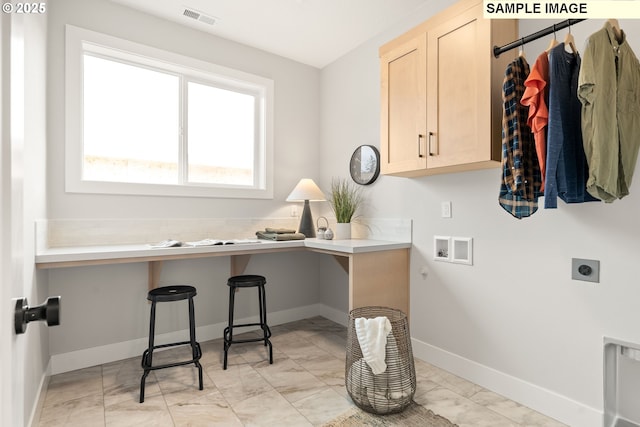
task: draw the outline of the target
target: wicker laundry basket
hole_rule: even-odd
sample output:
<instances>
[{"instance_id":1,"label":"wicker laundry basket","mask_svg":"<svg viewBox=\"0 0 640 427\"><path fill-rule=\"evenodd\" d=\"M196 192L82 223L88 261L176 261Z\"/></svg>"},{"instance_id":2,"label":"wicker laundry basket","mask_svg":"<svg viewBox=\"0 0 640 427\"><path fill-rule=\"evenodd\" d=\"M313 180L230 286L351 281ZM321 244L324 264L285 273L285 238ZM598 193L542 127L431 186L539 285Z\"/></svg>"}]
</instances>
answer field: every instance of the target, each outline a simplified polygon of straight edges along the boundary
<instances>
[{"instance_id":1,"label":"wicker laundry basket","mask_svg":"<svg viewBox=\"0 0 640 427\"><path fill-rule=\"evenodd\" d=\"M387 414L401 412L411 403L416 390L416 377L407 316L400 310L384 307L363 307L354 309L350 312L347 341L347 348L345 374L345 383L347 391L355 404L360 408L368 412L376 414ZM355 329L355 319L363 317L369 319L375 318L381 316L387 317L393 328L387 337L385 362L387 366L386 370L378 375L374 375L370 367L364 359Z\"/></svg>"}]
</instances>

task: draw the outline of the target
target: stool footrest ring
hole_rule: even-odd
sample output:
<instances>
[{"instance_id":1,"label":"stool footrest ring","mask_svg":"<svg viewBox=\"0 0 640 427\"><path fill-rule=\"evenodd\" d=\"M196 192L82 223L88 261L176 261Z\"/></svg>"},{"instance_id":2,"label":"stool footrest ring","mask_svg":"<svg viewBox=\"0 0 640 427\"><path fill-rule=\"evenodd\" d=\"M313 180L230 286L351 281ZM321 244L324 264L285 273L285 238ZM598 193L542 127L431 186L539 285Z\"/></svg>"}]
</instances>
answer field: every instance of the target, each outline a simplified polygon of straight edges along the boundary
<instances>
[{"instance_id":1,"label":"stool footrest ring","mask_svg":"<svg viewBox=\"0 0 640 427\"><path fill-rule=\"evenodd\" d=\"M263 338L243 339L240 340L234 339L232 342L225 338L225 342L228 344L246 343L255 342L259 342L264 341L266 342L270 340Z\"/></svg>"},{"instance_id":2,"label":"stool footrest ring","mask_svg":"<svg viewBox=\"0 0 640 427\"><path fill-rule=\"evenodd\" d=\"M262 330L267 332L268 335L267 338L271 338L271 333L270 329L267 325L263 325L260 323L253 323L249 324L240 324L238 325L234 324L233 327L234 328L256 326L260 326ZM225 336L229 331L230 327L226 327L224 331ZM262 341L265 338L261 338Z\"/></svg>"},{"instance_id":3,"label":"stool footrest ring","mask_svg":"<svg viewBox=\"0 0 640 427\"><path fill-rule=\"evenodd\" d=\"M142 357L142 361L141 365L143 369L148 370L156 370L166 368L186 365L193 364L197 362L201 359L202 353L199 343L195 342L195 355L193 359L189 360L182 361L169 363L160 365L152 366L148 362L148 357L150 353L149 349L145 350ZM164 348L192 344L188 341L183 342L154 346L153 351L160 348Z\"/></svg>"}]
</instances>

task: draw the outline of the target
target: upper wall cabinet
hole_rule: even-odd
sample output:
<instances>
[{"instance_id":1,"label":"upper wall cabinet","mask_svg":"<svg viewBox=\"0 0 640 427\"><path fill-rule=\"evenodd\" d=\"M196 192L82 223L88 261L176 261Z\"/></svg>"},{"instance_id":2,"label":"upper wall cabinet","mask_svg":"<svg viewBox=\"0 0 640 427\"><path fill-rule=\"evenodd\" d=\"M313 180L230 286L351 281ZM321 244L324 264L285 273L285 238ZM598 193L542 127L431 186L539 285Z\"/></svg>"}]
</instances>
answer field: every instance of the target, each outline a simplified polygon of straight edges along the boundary
<instances>
[{"instance_id":1,"label":"upper wall cabinet","mask_svg":"<svg viewBox=\"0 0 640 427\"><path fill-rule=\"evenodd\" d=\"M426 108L427 92L427 38L425 33L395 46L381 54L381 173L386 174L394 174L410 171L426 170L427 166L425 136L427 124Z\"/></svg>"},{"instance_id":2,"label":"upper wall cabinet","mask_svg":"<svg viewBox=\"0 0 640 427\"><path fill-rule=\"evenodd\" d=\"M492 56L493 45L503 45L517 38L517 23L513 20L489 20L483 18L482 3L475 0L463 0L380 48L381 72L381 172L388 175L415 176L480 169L499 166L501 158L501 87L505 69L510 59L507 54L497 59Z\"/></svg>"}]
</instances>

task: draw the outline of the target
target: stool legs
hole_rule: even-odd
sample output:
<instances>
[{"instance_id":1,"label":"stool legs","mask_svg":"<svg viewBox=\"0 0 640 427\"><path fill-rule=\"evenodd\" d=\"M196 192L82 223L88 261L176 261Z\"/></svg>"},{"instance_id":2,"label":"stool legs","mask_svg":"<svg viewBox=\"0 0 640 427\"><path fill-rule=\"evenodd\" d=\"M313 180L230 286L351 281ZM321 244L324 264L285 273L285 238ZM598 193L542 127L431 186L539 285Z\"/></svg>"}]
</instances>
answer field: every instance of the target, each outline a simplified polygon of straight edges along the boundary
<instances>
[{"instance_id":1,"label":"stool legs","mask_svg":"<svg viewBox=\"0 0 640 427\"><path fill-rule=\"evenodd\" d=\"M194 303L192 298L189 298L189 308L190 330L190 343L192 351L193 362L198 369L199 383L199 390L203 390L203 372L202 367L199 361L202 355L200 345L196 342L195 331L195 324Z\"/></svg>"},{"instance_id":2,"label":"stool legs","mask_svg":"<svg viewBox=\"0 0 640 427\"><path fill-rule=\"evenodd\" d=\"M144 371L141 378L139 403L143 403L145 395L145 387L146 379L150 371L154 370L185 365L193 363L198 368L199 386L199 390L203 390L203 376L202 367L199 361L202 355L200 344L196 341L195 332L195 318L193 298L188 297L189 311L189 324L190 340L182 342L160 345L156 346L154 343L155 332L156 302L152 300L151 307L149 341L149 347L143 352L141 364ZM163 364L164 365L153 366L153 351L156 349L184 345L191 345L192 355L192 360Z\"/></svg>"},{"instance_id":3,"label":"stool legs","mask_svg":"<svg viewBox=\"0 0 640 427\"><path fill-rule=\"evenodd\" d=\"M141 379L140 394L140 398L139 402L142 403L144 402L144 395L146 379L151 369L149 369L152 365L152 361L154 345L155 328L155 324L156 304L154 300L151 305L149 336L148 348L143 352L141 364L144 370L143 375Z\"/></svg>"},{"instance_id":4,"label":"stool legs","mask_svg":"<svg viewBox=\"0 0 640 427\"><path fill-rule=\"evenodd\" d=\"M228 351L231 345L235 343L242 343L264 341L264 346L269 348L269 363L273 365L273 360L272 345L269 339L271 336L271 332L267 324L266 299L266 295L264 285L258 285L259 315L259 323L251 323L234 325L234 307L236 287L230 285L229 306L229 314L228 325L224 331L224 344L223 369L226 370L228 363ZM247 326L260 326L263 332L263 338L257 338L237 340L233 340L233 327L245 327Z\"/></svg>"},{"instance_id":5,"label":"stool legs","mask_svg":"<svg viewBox=\"0 0 640 427\"><path fill-rule=\"evenodd\" d=\"M269 339L271 335L270 329L267 325L266 298L265 290L263 285L259 286L260 310L260 325L263 331L264 341L264 345L269 347L269 363L273 364L272 345Z\"/></svg>"},{"instance_id":6,"label":"stool legs","mask_svg":"<svg viewBox=\"0 0 640 427\"><path fill-rule=\"evenodd\" d=\"M233 328L234 310L235 294L236 290L234 287L230 287L229 301L228 320L228 325L225 329L223 334L224 338L224 352L223 369L226 370L227 368L228 355L228 351L233 341Z\"/></svg>"}]
</instances>

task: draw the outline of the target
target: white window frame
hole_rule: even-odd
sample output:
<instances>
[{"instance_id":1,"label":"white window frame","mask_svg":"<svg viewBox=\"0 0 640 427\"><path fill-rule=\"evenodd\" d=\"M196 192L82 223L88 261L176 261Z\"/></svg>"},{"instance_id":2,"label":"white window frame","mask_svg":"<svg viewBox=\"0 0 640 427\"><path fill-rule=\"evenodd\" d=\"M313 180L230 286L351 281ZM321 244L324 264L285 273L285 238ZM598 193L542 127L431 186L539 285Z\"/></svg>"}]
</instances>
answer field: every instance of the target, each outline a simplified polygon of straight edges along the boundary
<instances>
[{"instance_id":1,"label":"white window frame","mask_svg":"<svg viewBox=\"0 0 640 427\"><path fill-rule=\"evenodd\" d=\"M274 82L270 79L221 66L204 61L66 24L65 118L66 130L65 155L65 191L73 193L84 193L199 197L273 199L273 130ZM254 170L255 179L253 187L243 186L188 184L189 183L172 185L93 181L82 180L83 150L83 104L83 55L86 50L98 55L103 54L113 57L116 51L119 59L157 68L160 60L163 70L185 74L190 81L214 82L218 86L225 85L257 94L261 106L262 116L257 118L257 127L260 137L255 151Z\"/></svg>"}]
</instances>

